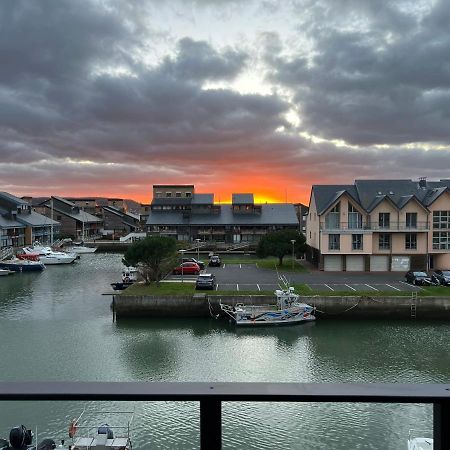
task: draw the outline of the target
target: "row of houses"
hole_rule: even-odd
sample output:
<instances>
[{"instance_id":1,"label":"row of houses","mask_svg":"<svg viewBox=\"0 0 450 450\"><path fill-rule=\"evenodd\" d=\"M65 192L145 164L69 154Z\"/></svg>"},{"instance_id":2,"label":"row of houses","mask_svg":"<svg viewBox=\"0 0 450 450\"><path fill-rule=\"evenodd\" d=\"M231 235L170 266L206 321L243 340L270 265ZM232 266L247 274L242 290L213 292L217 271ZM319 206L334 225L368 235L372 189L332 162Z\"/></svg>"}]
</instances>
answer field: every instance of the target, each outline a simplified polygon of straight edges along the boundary
<instances>
[{"instance_id":1,"label":"row of houses","mask_svg":"<svg viewBox=\"0 0 450 450\"><path fill-rule=\"evenodd\" d=\"M324 271L405 271L411 269L450 269L450 180L427 182L426 178L418 181L406 180L357 180L351 185L316 185L312 187L306 225L306 239L309 247L307 258L315 265Z\"/></svg>"},{"instance_id":2,"label":"row of houses","mask_svg":"<svg viewBox=\"0 0 450 450\"><path fill-rule=\"evenodd\" d=\"M122 236L135 232L145 232L149 235L171 236L178 240L194 242L255 245L268 232L283 229L294 229L304 233L308 244L307 259L321 270L330 271L404 271L410 269L450 268L450 180L431 181L417 180L356 180L352 185L314 185L311 190L309 206L287 203L255 203L252 193L234 193L230 204L216 204L213 193L196 193L194 185L154 185L152 203L139 205L131 212L123 199L68 198L54 197L43 199L19 198L7 193L0 193L0 217L1 247L18 246L38 240L49 243L51 235L78 239Z\"/></svg>"}]
</instances>

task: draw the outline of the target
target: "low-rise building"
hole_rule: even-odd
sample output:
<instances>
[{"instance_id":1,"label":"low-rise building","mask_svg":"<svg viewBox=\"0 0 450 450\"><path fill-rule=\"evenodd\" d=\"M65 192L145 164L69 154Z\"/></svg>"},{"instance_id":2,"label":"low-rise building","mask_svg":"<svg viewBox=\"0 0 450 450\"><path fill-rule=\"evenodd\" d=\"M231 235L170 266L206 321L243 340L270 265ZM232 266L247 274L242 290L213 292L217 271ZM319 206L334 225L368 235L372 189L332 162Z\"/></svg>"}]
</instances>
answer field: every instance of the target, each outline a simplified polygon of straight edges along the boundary
<instances>
[{"instance_id":1,"label":"low-rise building","mask_svg":"<svg viewBox=\"0 0 450 450\"><path fill-rule=\"evenodd\" d=\"M52 236L58 236L60 223L36 212L32 208L31 204L25 200L15 196L6 192L0 192L0 248L11 247L21 247L25 245L30 245L37 241L43 244L48 244L52 242Z\"/></svg>"},{"instance_id":2,"label":"low-rise building","mask_svg":"<svg viewBox=\"0 0 450 450\"><path fill-rule=\"evenodd\" d=\"M306 229L306 237L309 248L307 258L322 270L331 271L405 271L412 269L450 268L450 180L430 182L422 179L418 181L406 180L356 180L353 185L316 185L312 186Z\"/></svg>"},{"instance_id":3,"label":"low-rise building","mask_svg":"<svg viewBox=\"0 0 450 450\"><path fill-rule=\"evenodd\" d=\"M52 196L50 199L45 201L40 205L35 208L46 216L57 220L61 224L60 231L60 236L65 238L80 239L87 239L101 236L103 220L85 211L79 206L72 202L60 197Z\"/></svg>"},{"instance_id":4,"label":"low-rise building","mask_svg":"<svg viewBox=\"0 0 450 450\"><path fill-rule=\"evenodd\" d=\"M131 232L139 232L141 229L140 219L139 215L134 214L112 206L103 206L103 235L118 236L124 236Z\"/></svg>"},{"instance_id":5,"label":"low-rise building","mask_svg":"<svg viewBox=\"0 0 450 450\"><path fill-rule=\"evenodd\" d=\"M224 242L229 244L248 243L257 243L263 235L270 231L282 229L298 229L299 224L293 204L288 203L278 204L255 204L252 193L232 194L232 204L215 204L214 199L214 194L201 194L195 193L194 185L166 186L157 184L153 188L153 197L147 221L147 230L149 234L172 236L179 240L190 241L197 239L204 241Z\"/></svg>"}]
</instances>

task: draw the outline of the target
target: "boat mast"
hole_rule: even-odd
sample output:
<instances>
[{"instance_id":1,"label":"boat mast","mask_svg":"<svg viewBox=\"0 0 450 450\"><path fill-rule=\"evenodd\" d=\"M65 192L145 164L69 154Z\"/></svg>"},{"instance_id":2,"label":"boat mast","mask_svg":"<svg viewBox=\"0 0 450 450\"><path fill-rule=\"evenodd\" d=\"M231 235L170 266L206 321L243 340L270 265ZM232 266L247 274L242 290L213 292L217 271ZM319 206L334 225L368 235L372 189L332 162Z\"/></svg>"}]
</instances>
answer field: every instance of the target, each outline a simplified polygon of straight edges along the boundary
<instances>
[{"instance_id":1,"label":"boat mast","mask_svg":"<svg viewBox=\"0 0 450 450\"><path fill-rule=\"evenodd\" d=\"M51 234L50 239L51 247L53 244L53 195L51 198Z\"/></svg>"}]
</instances>

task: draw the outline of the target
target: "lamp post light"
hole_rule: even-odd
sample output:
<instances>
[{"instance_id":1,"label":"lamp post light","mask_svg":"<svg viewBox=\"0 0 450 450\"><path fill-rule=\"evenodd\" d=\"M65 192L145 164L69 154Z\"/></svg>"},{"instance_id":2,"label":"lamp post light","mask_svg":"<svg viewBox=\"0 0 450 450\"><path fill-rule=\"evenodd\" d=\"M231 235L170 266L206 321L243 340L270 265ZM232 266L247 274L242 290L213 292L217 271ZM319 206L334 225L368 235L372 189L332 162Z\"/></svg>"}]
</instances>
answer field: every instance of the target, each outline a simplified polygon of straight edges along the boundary
<instances>
[{"instance_id":1,"label":"lamp post light","mask_svg":"<svg viewBox=\"0 0 450 450\"><path fill-rule=\"evenodd\" d=\"M195 240L197 243L197 261L199 261L199 247L201 239L197 238Z\"/></svg>"},{"instance_id":2,"label":"lamp post light","mask_svg":"<svg viewBox=\"0 0 450 450\"><path fill-rule=\"evenodd\" d=\"M179 251L181 254L181 281L183 284L184 280L184 274L183 259L184 253L187 251L184 249L179 250Z\"/></svg>"},{"instance_id":3,"label":"lamp post light","mask_svg":"<svg viewBox=\"0 0 450 450\"><path fill-rule=\"evenodd\" d=\"M294 269L294 249L296 240L292 239L291 241L292 245L292 269Z\"/></svg>"}]
</instances>

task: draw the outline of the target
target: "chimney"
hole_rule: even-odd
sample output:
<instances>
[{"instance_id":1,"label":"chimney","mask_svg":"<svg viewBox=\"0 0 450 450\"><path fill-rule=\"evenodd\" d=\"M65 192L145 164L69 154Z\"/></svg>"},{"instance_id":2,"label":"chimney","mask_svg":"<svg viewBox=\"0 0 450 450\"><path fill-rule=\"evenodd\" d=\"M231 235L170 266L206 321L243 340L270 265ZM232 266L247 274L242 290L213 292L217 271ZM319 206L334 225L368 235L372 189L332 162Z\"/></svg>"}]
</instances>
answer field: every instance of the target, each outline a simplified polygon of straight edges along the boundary
<instances>
[{"instance_id":1,"label":"chimney","mask_svg":"<svg viewBox=\"0 0 450 450\"><path fill-rule=\"evenodd\" d=\"M426 177L420 177L419 180L419 187L423 189L426 189L427 188L427 184Z\"/></svg>"}]
</instances>

